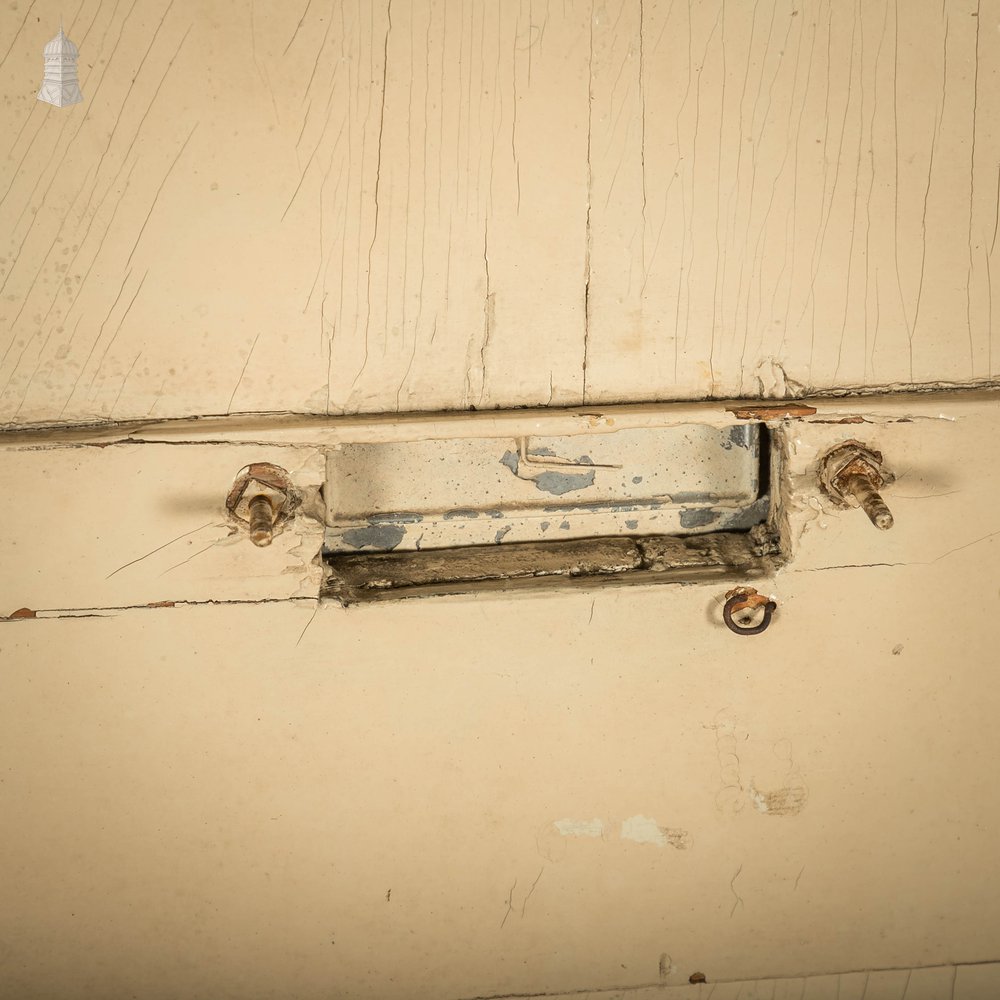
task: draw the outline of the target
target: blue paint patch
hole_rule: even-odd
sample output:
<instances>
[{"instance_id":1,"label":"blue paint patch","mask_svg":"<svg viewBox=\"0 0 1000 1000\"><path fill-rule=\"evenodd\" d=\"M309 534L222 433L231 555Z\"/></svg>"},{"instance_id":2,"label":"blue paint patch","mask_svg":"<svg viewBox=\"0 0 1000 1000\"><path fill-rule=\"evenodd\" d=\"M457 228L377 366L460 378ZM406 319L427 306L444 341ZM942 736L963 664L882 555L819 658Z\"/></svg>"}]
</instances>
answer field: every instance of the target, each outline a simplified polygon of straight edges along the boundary
<instances>
[{"instance_id":1,"label":"blue paint patch","mask_svg":"<svg viewBox=\"0 0 1000 1000\"><path fill-rule=\"evenodd\" d=\"M719 519L720 515L718 511L710 509L683 509L680 513L680 523L683 528L692 528L703 527L712 524Z\"/></svg>"},{"instance_id":2,"label":"blue paint patch","mask_svg":"<svg viewBox=\"0 0 1000 1000\"><path fill-rule=\"evenodd\" d=\"M543 532L547 531L550 526L550 522L546 521L542 521L540 525L540 530Z\"/></svg>"},{"instance_id":3,"label":"blue paint patch","mask_svg":"<svg viewBox=\"0 0 1000 1000\"><path fill-rule=\"evenodd\" d=\"M556 452L550 448L546 447L533 448L528 450L528 454L533 456L556 457Z\"/></svg>"},{"instance_id":4,"label":"blue paint patch","mask_svg":"<svg viewBox=\"0 0 1000 1000\"><path fill-rule=\"evenodd\" d=\"M751 440L756 436L755 429L750 424L745 425L737 425L730 428L729 435L731 441L735 446L750 450Z\"/></svg>"},{"instance_id":5,"label":"blue paint patch","mask_svg":"<svg viewBox=\"0 0 1000 1000\"><path fill-rule=\"evenodd\" d=\"M444 520L449 520L457 518L474 519L479 517L479 511L472 509L465 509L461 508L451 510L444 513Z\"/></svg>"},{"instance_id":6,"label":"blue paint patch","mask_svg":"<svg viewBox=\"0 0 1000 1000\"><path fill-rule=\"evenodd\" d=\"M501 510L495 510L491 509L482 511L483 515L492 519L498 519L503 517L504 515Z\"/></svg>"},{"instance_id":7,"label":"blue paint patch","mask_svg":"<svg viewBox=\"0 0 1000 1000\"><path fill-rule=\"evenodd\" d=\"M569 522L564 520L564 521L560 523L559 528L562 530L569 530L570 526Z\"/></svg>"},{"instance_id":8,"label":"blue paint patch","mask_svg":"<svg viewBox=\"0 0 1000 1000\"><path fill-rule=\"evenodd\" d=\"M368 518L369 524L402 523L418 523L423 521L423 515L413 512L394 512L383 514L373 514Z\"/></svg>"},{"instance_id":9,"label":"blue paint patch","mask_svg":"<svg viewBox=\"0 0 1000 1000\"><path fill-rule=\"evenodd\" d=\"M766 521L769 513L770 497L766 494L747 507L726 519L724 527L731 530L746 530Z\"/></svg>"},{"instance_id":10,"label":"blue paint patch","mask_svg":"<svg viewBox=\"0 0 1000 1000\"><path fill-rule=\"evenodd\" d=\"M592 458L588 455L582 455L577 458L577 464L592 465L594 464Z\"/></svg>"},{"instance_id":11,"label":"blue paint patch","mask_svg":"<svg viewBox=\"0 0 1000 1000\"><path fill-rule=\"evenodd\" d=\"M576 474L545 471L534 477L529 477L539 491L559 495L583 489L593 485L596 472L580 473ZM517 453L508 450L499 461L512 471L515 476L519 476L519 458Z\"/></svg>"},{"instance_id":12,"label":"blue paint patch","mask_svg":"<svg viewBox=\"0 0 1000 1000\"><path fill-rule=\"evenodd\" d=\"M356 549L370 548L382 550L391 550L400 544L406 533L406 528L396 525L389 524L383 525L373 524L368 527L350 529L343 532L342 537L345 543Z\"/></svg>"},{"instance_id":13,"label":"blue paint patch","mask_svg":"<svg viewBox=\"0 0 1000 1000\"><path fill-rule=\"evenodd\" d=\"M509 525L496 532L495 539L495 544L500 544L502 540L513 528Z\"/></svg>"},{"instance_id":14,"label":"blue paint patch","mask_svg":"<svg viewBox=\"0 0 1000 1000\"><path fill-rule=\"evenodd\" d=\"M517 453L508 450L500 460L500 463L506 466L515 476L518 474L519 462L519 457Z\"/></svg>"},{"instance_id":15,"label":"blue paint patch","mask_svg":"<svg viewBox=\"0 0 1000 1000\"><path fill-rule=\"evenodd\" d=\"M632 479L632 483L638 485L643 481L643 476L633 476Z\"/></svg>"},{"instance_id":16,"label":"blue paint patch","mask_svg":"<svg viewBox=\"0 0 1000 1000\"><path fill-rule=\"evenodd\" d=\"M638 527L638 519L627 519L625 523L627 528L631 530L636 530Z\"/></svg>"},{"instance_id":17,"label":"blue paint patch","mask_svg":"<svg viewBox=\"0 0 1000 1000\"><path fill-rule=\"evenodd\" d=\"M542 473L533 479L537 490L555 495L563 495L567 493L584 489L594 485L596 471L582 474L575 474L551 472Z\"/></svg>"},{"instance_id":18,"label":"blue paint patch","mask_svg":"<svg viewBox=\"0 0 1000 1000\"><path fill-rule=\"evenodd\" d=\"M752 441L756 438L755 428L751 425L746 425L735 425L729 428L728 433L728 437L721 442L723 449L728 450L735 446L750 450Z\"/></svg>"}]
</instances>

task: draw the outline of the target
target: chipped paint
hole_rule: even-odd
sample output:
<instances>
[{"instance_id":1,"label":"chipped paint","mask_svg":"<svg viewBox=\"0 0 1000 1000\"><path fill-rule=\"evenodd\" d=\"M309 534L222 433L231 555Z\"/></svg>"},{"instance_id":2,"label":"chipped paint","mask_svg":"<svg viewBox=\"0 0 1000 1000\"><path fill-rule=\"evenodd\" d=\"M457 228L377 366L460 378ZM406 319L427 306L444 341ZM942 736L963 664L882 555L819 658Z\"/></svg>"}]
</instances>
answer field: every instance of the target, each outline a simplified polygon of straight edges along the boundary
<instances>
[{"instance_id":1,"label":"chipped paint","mask_svg":"<svg viewBox=\"0 0 1000 1000\"><path fill-rule=\"evenodd\" d=\"M621 837L625 840L629 840L639 843L648 843L663 847L666 843L666 838L656 821L652 818L641 815L636 815L622 821L621 828Z\"/></svg>"},{"instance_id":2,"label":"chipped paint","mask_svg":"<svg viewBox=\"0 0 1000 1000\"><path fill-rule=\"evenodd\" d=\"M552 826L562 835L568 837L602 838L604 834L604 822L599 818L584 820L565 818L554 822Z\"/></svg>"},{"instance_id":3,"label":"chipped paint","mask_svg":"<svg viewBox=\"0 0 1000 1000\"><path fill-rule=\"evenodd\" d=\"M805 404L773 405L749 405L726 408L739 419L766 421L814 415L817 411L815 407Z\"/></svg>"},{"instance_id":4,"label":"chipped paint","mask_svg":"<svg viewBox=\"0 0 1000 1000\"><path fill-rule=\"evenodd\" d=\"M751 442L757 437L756 428L751 425L747 424L745 425L735 425L729 428L727 436L722 440L722 446L726 451L734 447L739 447L750 450Z\"/></svg>"},{"instance_id":5,"label":"chipped paint","mask_svg":"<svg viewBox=\"0 0 1000 1000\"><path fill-rule=\"evenodd\" d=\"M596 473L592 471L588 473L576 474L547 471L540 474L533 480L538 490L555 495L562 495L589 487L594 484Z\"/></svg>"},{"instance_id":6,"label":"chipped paint","mask_svg":"<svg viewBox=\"0 0 1000 1000\"><path fill-rule=\"evenodd\" d=\"M390 523L399 524L418 523L422 522L424 518L421 514L414 512L395 512L393 513L379 513L370 515L368 518L369 524L381 524Z\"/></svg>"},{"instance_id":7,"label":"chipped paint","mask_svg":"<svg viewBox=\"0 0 1000 1000\"><path fill-rule=\"evenodd\" d=\"M626 527L630 530L636 530L638 527L638 519L626 519Z\"/></svg>"},{"instance_id":8,"label":"chipped paint","mask_svg":"<svg viewBox=\"0 0 1000 1000\"><path fill-rule=\"evenodd\" d=\"M534 476L521 475L519 456L515 452L508 450L499 461L504 465L517 477L534 483L539 491L557 495L561 495L594 486L596 470L584 473L567 473L548 470L541 472ZM594 464L586 455L577 460L581 464ZM537 450L529 454L548 454L547 450Z\"/></svg>"},{"instance_id":9,"label":"chipped paint","mask_svg":"<svg viewBox=\"0 0 1000 1000\"><path fill-rule=\"evenodd\" d=\"M623 820L621 826L621 838L641 844L651 844L661 847L670 846L680 850L687 850L691 845L691 837L687 831L676 828L662 827L652 818L640 814Z\"/></svg>"},{"instance_id":10,"label":"chipped paint","mask_svg":"<svg viewBox=\"0 0 1000 1000\"><path fill-rule=\"evenodd\" d=\"M509 524L503 528L497 531L495 537L495 543L499 545L502 541L502 539L513 529Z\"/></svg>"},{"instance_id":11,"label":"chipped paint","mask_svg":"<svg viewBox=\"0 0 1000 1000\"><path fill-rule=\"evenodd\" d=\"M519 457L517 453L509 450L508 449L500 460L500 463L504 465L516 476L518 475L519 465Z\"/></svg>"},{"instance_id":12,"label":"chipped paint","mask_svg":"<svg viewBox=\"0 0 1000 1000\"><path fill-rule=\"evenodd\" d=\"M680 522L682 527L687 528L694 528L703 527L714 523L719 519L720 515L718 511L706 508L684 509L680 512Z\"/></svg>"},{"instance_id":13,"label":"chipped paint","mask_svg":"<svg viewBox=\"0 0 1000 1000\"><path fill-rule=\"evenodd\" d=\"M770 511L770 495L764 495L752 504L736 513L726 517L722 526L727 530L747 530L766 521Z\"/></svg>"}]
</instances>

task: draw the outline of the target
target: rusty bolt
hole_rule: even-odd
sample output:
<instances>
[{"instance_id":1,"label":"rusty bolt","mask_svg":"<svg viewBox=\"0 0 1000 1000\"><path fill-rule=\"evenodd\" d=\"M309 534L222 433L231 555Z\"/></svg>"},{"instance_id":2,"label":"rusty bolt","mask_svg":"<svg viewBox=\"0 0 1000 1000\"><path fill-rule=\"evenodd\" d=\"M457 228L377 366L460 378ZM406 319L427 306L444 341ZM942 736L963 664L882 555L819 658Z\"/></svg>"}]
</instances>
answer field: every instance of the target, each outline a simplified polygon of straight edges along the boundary
<instances>
[{"instance_id":1,"label":"rusty bolt","mask_svg":"<svg viewBox=\"0 0 1000 1000\"><path fill-rule=\"evenodd\" d=\"M249 503L250 527L250 533L251 539L255 545L262 546L269 545L273 537L274 510L268 497L264 495L257 495Z\"/></svg>"},{"instance_id":2,"label":"rusty bolt","mask_svg":"<svg viewBox=\"0 0 1000 1000\"><path fill-rule=\"evenodd\" d=\"M861 507L874 525L881 530L887 530L893 526L894 519L879 490L893 481L894 477L884 466L882 454L866 447L857 441L849 441L829 452L821 462L820 479L825 492L839 505L845 507Z\"/></svg>"},{"instance_id":3,"label":"rusty bolt","mask_svg":"<svg viewBox=\"0 0 1000 1000\"><path fill-rule=\"evenodd\" d=\"M226 508L233 520L248 528L251 539L256 546L263 547L269 545L274 537L293 516L300 499L292 487L287 471L271 463L254 463L242 469L236 478L226 500Z\"/></svg>"}]
</instances>

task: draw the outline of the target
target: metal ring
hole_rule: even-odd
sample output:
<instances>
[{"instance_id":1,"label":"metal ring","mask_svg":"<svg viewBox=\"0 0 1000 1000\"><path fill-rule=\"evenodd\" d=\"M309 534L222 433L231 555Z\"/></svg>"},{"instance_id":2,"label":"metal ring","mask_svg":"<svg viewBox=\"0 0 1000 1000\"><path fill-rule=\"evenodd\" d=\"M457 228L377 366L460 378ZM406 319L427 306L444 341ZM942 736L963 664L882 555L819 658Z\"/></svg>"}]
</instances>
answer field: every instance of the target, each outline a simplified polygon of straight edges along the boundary
<instances>
[{"instance_id":1,"label":"metal ring","mask_svg":"<svg viewBox=\"0 0 1000 1000\"><path fill-rule=\"evenodd\" d=\"M760 623L755 626L743 627L734 620L733 614L739 605L741 610L747 606L746 594L735 594L726 601L723 610L723 619L728 628L737 635L749 636L761 634L769 627L773 613L776 609L775 601L767 601L763 606L763 617Z\"/></svg>"}]
</instances>

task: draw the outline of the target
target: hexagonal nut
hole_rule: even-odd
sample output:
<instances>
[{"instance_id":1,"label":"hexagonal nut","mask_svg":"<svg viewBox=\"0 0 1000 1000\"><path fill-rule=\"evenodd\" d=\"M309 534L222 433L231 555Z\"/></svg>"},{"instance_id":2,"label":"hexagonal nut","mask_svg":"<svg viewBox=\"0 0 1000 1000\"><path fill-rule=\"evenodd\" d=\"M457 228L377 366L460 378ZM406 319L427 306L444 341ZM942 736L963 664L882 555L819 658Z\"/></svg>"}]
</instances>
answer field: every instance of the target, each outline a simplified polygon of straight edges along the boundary
<instances>
[{"instance_id":1,"label":"hexagonal nut","mask_svg":"<svg viewBox=\"0 0 1000 1000\"><path fill-rule=\"evenodd\" d=\"M884 467L882 453L874 450L854 439L834 448L820 462L820 481L825 493L840 506L852 507L858 504L844 488L844 483L849 476L860 475L866 477L871 483L873 489L878 490L894 481L894 475Z\"/></svg>"},{"instance_id":2,"label":"hexagonal nut","mask_svg":"<svg viewBox=\"0 0 1000 1000\"><path fill-rule=\"evenodd\" d=\"M270 463L255 463L243 468L237 475L226 499L226 507L230 517L249 527L250 520L249 505L256 496L266 496L275 512L273 532L278 533L285 524L291 520L302 498L293 488L287 471Z\"/></svg>"}]
</instances>

